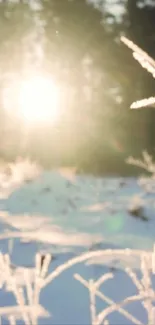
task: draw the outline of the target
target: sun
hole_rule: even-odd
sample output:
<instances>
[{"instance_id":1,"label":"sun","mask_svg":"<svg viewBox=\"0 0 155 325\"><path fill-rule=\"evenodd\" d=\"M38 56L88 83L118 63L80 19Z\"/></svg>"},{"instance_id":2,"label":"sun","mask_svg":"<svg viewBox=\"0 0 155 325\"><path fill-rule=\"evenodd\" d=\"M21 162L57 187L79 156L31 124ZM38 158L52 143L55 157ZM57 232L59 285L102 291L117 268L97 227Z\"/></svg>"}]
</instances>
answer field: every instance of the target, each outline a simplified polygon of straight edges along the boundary
<instances>
[{"instance_id":1,"label":"sun","mask_svg":"<svg viewBox=\"0 0 155 325\"><path fill-rule=\"evenodd\" d=\"M23 81L20 86L18 98L19 113L24 120L30 123L38 122L51 121L56 120L60 112L60 103L59 99L60 97L60 93L58 88L52 79L45 77L40 76L36 76L29 79Z\"/></svg>"}]
</instances>

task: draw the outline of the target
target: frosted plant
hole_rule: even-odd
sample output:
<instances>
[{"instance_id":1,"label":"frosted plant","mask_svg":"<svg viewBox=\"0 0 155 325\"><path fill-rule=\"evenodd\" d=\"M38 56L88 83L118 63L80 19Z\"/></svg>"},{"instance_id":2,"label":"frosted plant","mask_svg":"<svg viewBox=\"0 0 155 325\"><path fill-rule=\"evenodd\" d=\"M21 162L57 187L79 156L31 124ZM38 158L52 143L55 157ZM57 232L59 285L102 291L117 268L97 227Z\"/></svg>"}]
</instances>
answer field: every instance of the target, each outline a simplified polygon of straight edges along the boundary
<instances>
[{"instance_id":1,"label":"frosted plant","mask_svg":"<svg viewBox=\"0 0 155 325\"><path fill-rule=\"evenodd\" d=\"M143 213L145 205L145 201L142 197L142 195L138 194L140 195L134 195L132 199L130 201L128 208L128 210L130 214L135 216L136 217L140 218L144 220L145 217L144 217ZM146 219L147 221L147 218Z\"/></svg>"},{"instance_id":2,"label":"frosted plant","mask_svg":"<svg viewBox=\"0 0 155 325\"><path fill-rule=\"evenodd\" d=\"M125 45L126 45L133 51L133 55L134 59L138 61L142 67L152 74L153 78L155 78L155 60L152 59L148 54L127 38L123 36L122 35L121 40ZM144 107L153 106L154 106L155 102L155 97L149 97L151 98L147 98L134 102L131 106L132 109L136 109Z\"/></svg>"},{"instance_id":3,"label":"frosted plant","mask_svg":"<svg viewBox=\"0 0 155 325\"><path fill-rule=\"evenodd\" d=\"M6 164L7 165L0 165L0 199L9 197L9 196L13 191L24 183L35 179L41 175L42 171L42 169L37 163L33 162L29 159L24 159L19 157L15 162Z\"/></svg>"},{"instance_id":4,"label":"frosted plant","mask_svg":"<svg viewBox=\"0 0 155 325\"><path fill-rule=\"evenodd\" d=\"M120 301L115 301L105 294L104 293L104 283L108 280L115 279L115 274L111 272L105 272L96 280L92 279L86 280L79 274L75 274L74 277L88 290L90 303L91 325L98 325L102 324L106 325L110 324L108 319L110 314L115 311L121 314L131 323L138 325L146 325L124 308L131 303L138 301L141 303L147 314L148 320L147 325L152 325L155 321L154 305L155 299L155 294L151 280L152 274L155 274L155 249L151 252L147 251L124 249L109 249L105 250L101 250L88 252L73 258L55 268L50 274L48 270L52 259L51 254L45 254L43 259L41 254L36 254L35 264L35 268L22 268L12 265L8 255L0 254L0 288L12 292L16 298L17 306L5 307L0 307L0 316L5 317L9 320L11 325L16 324L17 319L23 319L25 324L36 325L40 317L46 317L50 314L39 304L40 294L43 289L53 281L59 277L63 272L77 264L84 263L86 268L88 265L95 264L108 265L109 262L121 261L126 264L125 271L127 276L130 277L137 289L137 293L133 295L125 297ZM108 306L103 308L99 313L97 310L97 296ZM140 268L142 276L139 278L135 270ZM57 282L59 286L59 280Z\"/></svg>"},{"instance_id":5,"label":"frosted plant","mask_svg":"<svg viewBox=\"0 0 155 325\"><path fill-rule=\"evenodd\" d=\"M8 318L11 324L16 324L16 320L23 319L24 323L28 325L36 325L38 317L48 317L49 313L39 304L40 289L42 284L42 282L46 275L48 269L49 263L51 260L51 256L46 255L44 260L41 265L41 257L38 253L36 256L36 267L32 270L22 268L21 270L12 266L8 255L4 255L0 254L0 273L1 279L0 288L4 287L6 291L11 291L15 297L18 306L0 307L0 316Z\"/></svg>"},{"instance_id":6,"label":"frosted plant","mask_svg":"<svg viewBox=\"0 0 155 325\"><path fill-rule=\"evenodd\" d=\"M12 163L8 164L8 168L12 177L12 180L15 182L21 182L34 180L36 178L40 175L42 171L41 167L39 167L37 163L33 162L29 159L28 158L26 159L19 158L14 162L16 163Z\"/></svg>"},{"instance_id":7,"label":"frosted plant","mask_svg":"<svg viewBox=\"0 0 155 325\"><path fill-rule=\"evenodd\" d=\"M148 193L155 193L155 163L152 158L147 152L148 151L143 151L142 154L142 159L137 159L130 156L126 161L127 163L141 168L150 173L150 175L148 176L143 176L139 177L138 182L139 185Z\"/></svg>"},{"instance_id":8,"label":"frosted plant","mask_svg":"<svg viewBox=\"0 0 155 325\"><path fill-rule=\"evenodd\" d=\"M144 189L146 193L155 193L155 175L150 176L152 177L148 176L140 176L138 180L138 184Z\"/></svg>"},{"instance_id":9,"label":"frosted plant","mask_svg":"<svg viewBox=\"0 0 155 325\"><path fill-rule=\"evenodd\" d=\"M98 316L96 313L96 293L97 293L100 286L106 281L113 278L113 274L112 273L108 273L103 275L96 281L95 281L92 279L88 280L90 281L85 281L79 274L75 274L74 276L76 280L77 280L82 284L89 290L90 304L91 322L92 325L98 325L100 324L101 312Z\"/></svg>"},{"instance_id":10,"label":"frosted plant","mask_svg":"<svg viewBox=\"0 0 155 325\"><path fill-rule=\"evenodd\" d=\"M143 151L142 156L143 156L143 160L136 159L132 157L127 158L126 162L129 164L134 165L138 167L142 168L147 171L154 175L155 175L155 164L152 159L152 157L146 152L148 151Z\"/></svg>"},{"instance_id":11,"label":"frosted plant","mask_svg":"<svg viewBox=\"0 0 155 325\"><path fill-rule=\"evenodd\" d=\"M123 250L115 250L107 249L109 250L104 250L86 253L74 258L59 266L51 273L48 275L42 283L42 289L52 281L58 277L63 272L74 265L78 263L87 262L88 265L89 261L94 264L96 259L99 259L101 264L104 264L107 258L116 259L125 259L133 257L140 262L141 270L141 277L140 280L135 271L128 267L125 269L126 275L130 277L133 283L137 289L137 294L130 296L126 297L121 301L115 302L109 297L104 294L104 290L100 291L100 286L110 279L114 279L114 274L110 273L103 274L100 278L95 281L93 279L85 280L82 276L78 274L74 274L75 279L79 281L89 292L90 305L91 323L92 325L109 324L107 319L110 314L115 311L122 314L129 322L138 325L142 325L144 324L129 312L125 310L125 306L136 301L141 302L142 306L146 311L148 320L147 325L152 325L155 321L154 305L155 299L155 294L151 280L152 273L155 273L155 264L154 251L150 252L137 250L131 250L127 249ZM98 297L109 306L101 310L97 315L96 302L96 298Z\"/></svg>"},{"instance_id":12,"label":"frosted plant","mask_svg":"<svg viewBox=\"0 0 155 325\"><path fill-rule=\"evenodd\" d=\"M142 154L142 159L137 159L130 156L126 161L127 163L141 168L150 174L148 175L143 175L139 177L137 182L140 187L141 187L143 191L138 198L138 196L132 198L130 207L129 208L129 212L135 211L139 213L139 215L142 215L143 220L146 219L147 221L147 217L145 217L144 209L145 209L147 203L149 207L155 207L154 196L152 195L146 197L146 193L149 194L155 194L155 163L152 158L148 153L147 151L143 151Z\"/></svg>"}]
</instances>

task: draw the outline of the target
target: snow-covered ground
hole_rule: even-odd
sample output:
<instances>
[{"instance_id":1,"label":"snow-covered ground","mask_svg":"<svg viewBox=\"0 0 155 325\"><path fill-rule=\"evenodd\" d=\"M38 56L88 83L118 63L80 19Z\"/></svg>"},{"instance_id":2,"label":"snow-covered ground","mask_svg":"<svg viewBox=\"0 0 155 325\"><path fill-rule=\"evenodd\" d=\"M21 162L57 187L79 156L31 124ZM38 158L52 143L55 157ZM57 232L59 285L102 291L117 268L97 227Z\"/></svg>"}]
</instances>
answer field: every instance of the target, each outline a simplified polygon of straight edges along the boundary
<instances>
[{"instance_id":1,"label":"snow-covered ground","mask_svg":"<svg viewBox=\"0 0 155 325\"><path fill-rule=\"evenodd\" d=\"M98 323L93 320L93 304L90 300L88 286L81 277L87 281L91 279L95 281L105 274L111 272L112 279L108 279L101 287L96 301L97 313L115 302L119 302L130 296L137 294L136 285L132 283L134 277L130 268L140 274L142 268L140 256L143 250L152 251L155 237L155 223L153 193L151 193L152 185L147 182L147 192L145 179L140 180L142 187L135 178L124 178L118 177L112 178L77 175L74 169L64 168L51 171L42 171L28 161L23 163L20 159L16 164L2 170L0 175L1 179L0 190L1 219L0 248L3 255L0 256L1 271L1 278L0 303L1 307L14 305L15 303L10 287L12 279L7 267L8 263L4 258L4 254L10 253L10 268L17 285L22 287L28 279L29 284L35 282L35 255L40 252L44 256L50 253L48 272L41 291L40 303L50 315L46 318L39 318L38 323L59 325L68 324L100 324L104 321L98 317ZM106 317L112 325L125 324L147 324L147 307L143 308L137 297L137 300L119 309L115 310ZM73 257L73 265L62 272L59 268L55 279L48 277L56 268L65 263ZM0 310L0 314L7 314L2 319L2 324L14 323L15 319L8 316L8 311ZM146 271L150 271L151 265L150 252L143 262ZM79 264L76 256L87 254ZM10 310L10 315L17 314ZM124 253L126 248L132 249ZM136 216L137 210L142 211ZM32 319L32 324L35 324L35 319ZM15 299L19 303L19 296ZM153 275L151 275L152 281L154 281ZM125 310L131 314L126 314Z\"/></svg>"}]
</instances>

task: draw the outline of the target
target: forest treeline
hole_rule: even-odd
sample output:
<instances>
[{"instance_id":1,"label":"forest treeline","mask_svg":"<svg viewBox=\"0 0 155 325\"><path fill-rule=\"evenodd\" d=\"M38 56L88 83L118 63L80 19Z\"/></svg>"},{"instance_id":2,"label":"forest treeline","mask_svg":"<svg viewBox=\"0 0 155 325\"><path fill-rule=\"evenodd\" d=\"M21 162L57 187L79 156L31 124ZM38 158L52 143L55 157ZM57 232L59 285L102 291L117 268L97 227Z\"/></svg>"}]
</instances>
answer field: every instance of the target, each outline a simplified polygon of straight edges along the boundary
<instances>
[{"instance_id":1,"label":"forest treeline","mask_svg":"<svg viewBox=\"0 0 155 325\"><path fill-rule=\"evenodd\" d=\"M29 155L41 161L46 165L75 165L81 170L96 173L113 173L128 174L134 171L131 167L125 166L124 160L130 155L139 156L142 151L146 149L153 155L155 144L155 114L152 108L135 111L129 109L131 103L136 100L151 96L155 90L155 80L135 62L130 51L120 42L120 36L125 35L136 43L155 58L155 7L147 1L125 0L116 1L114 5L108 0L42 0L40 8L33 8L28 1L1 1L0 7L0 93L1 109L0 113L1 123L1 145L0 150L2 158L11 159L19 155ZM47 71L59 83L61 90L61 116L55 125L35 127L28 136L27 145L23 150L22 142L25 135L24 126L19 123L16 112L16 94L12 94L12 102L11 113L5 110L2 93L8 82L13 82L20 76L24 75L24 70L35 67L36 63L36 70ZM44 54L40 61L36 49L40 46ZM117 4L116 10L111 9ZM40 25L35 23L40 20Z\"/></svg>"}]
</instances>

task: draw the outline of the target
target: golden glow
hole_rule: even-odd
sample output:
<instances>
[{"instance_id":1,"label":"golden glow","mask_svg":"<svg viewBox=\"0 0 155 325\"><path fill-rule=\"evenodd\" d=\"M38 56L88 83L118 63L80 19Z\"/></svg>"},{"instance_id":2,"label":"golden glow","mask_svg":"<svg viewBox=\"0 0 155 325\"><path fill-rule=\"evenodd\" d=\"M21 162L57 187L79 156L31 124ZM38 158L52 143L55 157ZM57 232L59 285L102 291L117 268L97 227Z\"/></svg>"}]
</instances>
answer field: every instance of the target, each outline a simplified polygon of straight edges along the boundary
<instances>
[{"instance_id":1,"label":"golden glow","mask_svg":"<svg viewBox=\"0 0 155 325\"><path fill-rule=\"evenodd\" d=\"M58 88L51 78L44 78L40 76L37 76L22 82L19 92L19 97L18 99L20 115L26 121L34 123L35 122L49 121L49 122L53 121L57 118L60 113L59 96L60 96Z\"/></svg>"}]
</instances>

